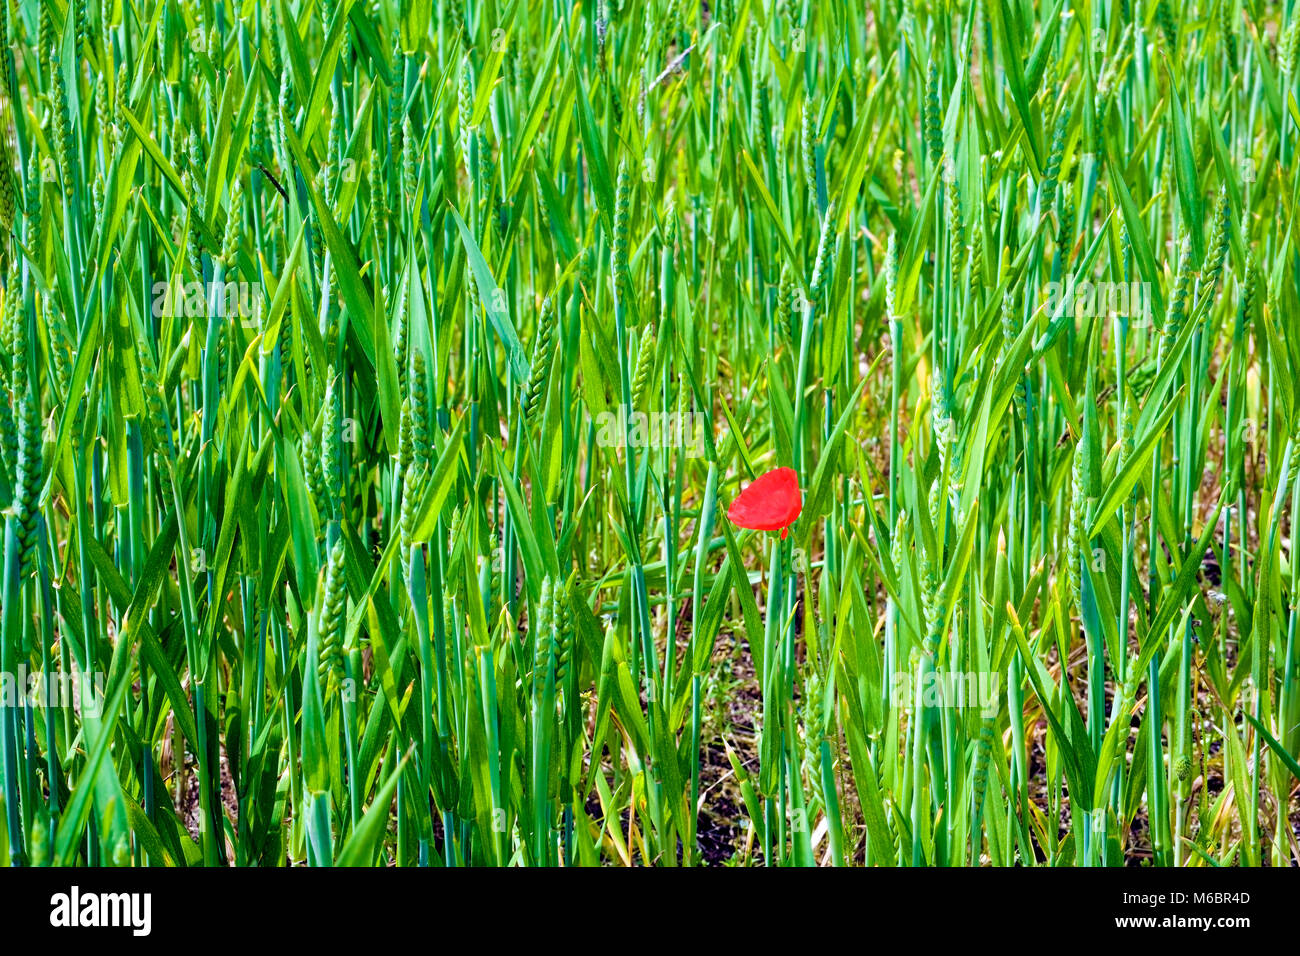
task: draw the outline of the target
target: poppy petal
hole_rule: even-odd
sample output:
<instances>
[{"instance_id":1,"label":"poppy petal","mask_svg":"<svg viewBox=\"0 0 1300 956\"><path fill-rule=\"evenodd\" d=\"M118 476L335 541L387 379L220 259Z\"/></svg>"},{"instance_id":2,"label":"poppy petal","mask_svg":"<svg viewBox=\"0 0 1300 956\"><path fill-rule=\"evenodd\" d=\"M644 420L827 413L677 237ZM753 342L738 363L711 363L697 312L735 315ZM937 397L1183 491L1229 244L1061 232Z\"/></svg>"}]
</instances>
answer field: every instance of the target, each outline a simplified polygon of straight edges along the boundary
<instances>
[{"instance_id":1,"label":"poppy petal","mask_svg":"<svg viewBox=\"0 0 1300 956\"><path fill-rule=\"evenodd\" d=\"M782 467L765 473L754 480L732 503L728 511L728 518L738 526L756 530L773 530L786 529L801 514L802 502L796 474L792 468Z\"/></svg>"}]
</instances>

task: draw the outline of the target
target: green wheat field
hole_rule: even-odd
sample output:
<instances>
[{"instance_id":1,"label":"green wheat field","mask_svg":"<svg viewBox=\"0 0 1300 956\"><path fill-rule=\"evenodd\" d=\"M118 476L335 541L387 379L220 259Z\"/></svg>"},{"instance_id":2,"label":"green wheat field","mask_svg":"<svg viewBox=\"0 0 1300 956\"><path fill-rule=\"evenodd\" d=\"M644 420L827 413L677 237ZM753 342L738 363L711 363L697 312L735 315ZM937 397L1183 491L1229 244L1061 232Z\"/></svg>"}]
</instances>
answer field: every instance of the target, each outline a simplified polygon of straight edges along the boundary
<instances>
[{"instance_id":1,"label":"green wheat field","mask_svg":"<svg viewBox=\"0 0 1300 956\"><path fill-rule=\"evenodd\" d=\"M1300 506L1300 3L1251 0L866 0L484 0L466 5L370 0L0 0L0 503L4 503L0 715L0 863L16 866L1296 866L1300 861L1300 576L1293 525ZM793 469L798 516L755 529L731 506L761 474Z\"/></svg>"}]
</instances>

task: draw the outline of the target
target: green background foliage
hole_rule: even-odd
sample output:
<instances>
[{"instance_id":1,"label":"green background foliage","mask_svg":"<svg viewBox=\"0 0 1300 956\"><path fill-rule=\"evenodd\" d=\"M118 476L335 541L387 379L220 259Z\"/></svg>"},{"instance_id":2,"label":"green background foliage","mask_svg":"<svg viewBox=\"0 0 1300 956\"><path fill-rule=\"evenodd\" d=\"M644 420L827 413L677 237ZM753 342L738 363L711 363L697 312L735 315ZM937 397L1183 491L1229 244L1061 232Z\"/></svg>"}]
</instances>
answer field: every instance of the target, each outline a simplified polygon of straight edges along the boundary
<instances>
[{"instance_id":1,"label":"green background foliage","mask_svg":"<svg viewBox=\"0 0 1300 956\"><path fill-rule=\"evenodd\" d=\"M1294 865L1300 700L1293 520L1300 501L1300 300L1295 237L1300 9L1250 0L985 0L981 3L611 0L444 3L3 0L0 496L4 512L0 719L0 861L24 865ZM781 465L797 471L804 507L788 538L734 527L726 507L755 476ZM19 673L93 679L78 703L33 700L15 687Z\"/></svg>"}]
</instances>

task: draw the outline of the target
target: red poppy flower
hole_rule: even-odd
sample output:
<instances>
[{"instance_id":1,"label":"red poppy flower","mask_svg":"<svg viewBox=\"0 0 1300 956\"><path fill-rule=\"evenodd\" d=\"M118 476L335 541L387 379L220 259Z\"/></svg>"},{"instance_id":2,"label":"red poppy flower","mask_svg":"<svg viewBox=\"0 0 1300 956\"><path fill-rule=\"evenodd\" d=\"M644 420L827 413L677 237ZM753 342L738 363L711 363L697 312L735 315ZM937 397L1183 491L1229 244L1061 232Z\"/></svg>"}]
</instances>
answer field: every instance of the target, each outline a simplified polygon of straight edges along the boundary
<instances>
[{"instance_id":1,"label":"red poppy flower","mask_svg":"<svg viewBox=\"0 0 1300 956\"><path fill-rule=\"evenodd\" d=\"M787 537L789 527L800 515L802 507L801 495L795 471L787 467L781 467L762 474L740 493L728 509L728 518L739 527L757 530L781 530L782 539Z\"/></svg>"}]
</instances>

